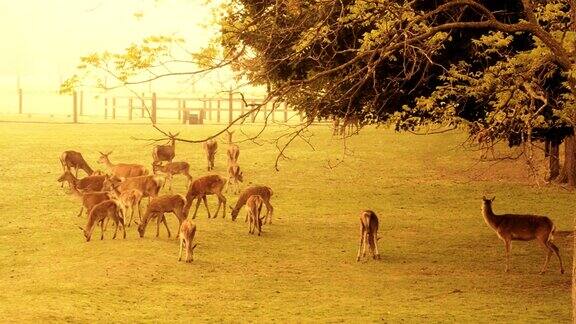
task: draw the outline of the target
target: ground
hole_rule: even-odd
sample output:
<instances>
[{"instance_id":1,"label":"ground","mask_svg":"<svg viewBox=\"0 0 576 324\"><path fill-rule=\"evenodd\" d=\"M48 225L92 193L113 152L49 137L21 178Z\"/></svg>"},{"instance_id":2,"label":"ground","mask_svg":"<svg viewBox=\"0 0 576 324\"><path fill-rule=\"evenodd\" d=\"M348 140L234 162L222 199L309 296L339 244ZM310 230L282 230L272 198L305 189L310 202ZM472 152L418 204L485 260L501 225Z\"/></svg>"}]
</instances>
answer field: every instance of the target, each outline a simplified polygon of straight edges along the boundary
<instances>
[{"instance_id":1,"label":"ground","mask_svg":"<svg viewBox=\"0 0 576 324\"><path fill-rule=\"evenodd\" d=\"M154 227L149 227L145 238L139 238L135 226L128 228L128 238L112 240L110 230L102 242L97 231L93 241L86 243L78 226L85 226L86 217L78 218L79 203L55 182L62 171L58 157L66 149L80 150L93 168L105 168L97 164L98 152L112 150L111 161L151 164L151 146L130 138L158 136L149 125L48 124L0 123L0 267L0 317L10 322L51 321L93 322L270 321L501 322L571 322L570 271L572 263L571 236L555 236L568 273L560 276L557 259L552 259L548 274L538 275L545 253L535 242L513 242L511 273L504 274L504 245L484 222L479 211L483 194L496 195L495 212L548 214L560 230L572 229L574 193L551 185L536 185L508 174L524 174L522 163L490 166L477 166L478 153L463 150L459 145L466 136L457 132L432 136L402 135L386 129L368 128L345 143L349 154L334 170L326 166L342 157L343 141L333 138L327 126L312 127L314 151L304 142L296 142L287 153L289 160L282 161L279 173L272 168L277 154L270 143L241 143L240 163L247 183L264 184L273 188L274 224L264 226L262 237L249 235L243 211L235 223L228 217L208 220L202 207L197 218L197 245L194 263L177 262L178 244L162 228L160 238L154 238ZM374 209L380 218L379 244L382 260L355 261L359 235L359 212L363 209ZM177 159L191 162L193 178L205 174L206 163L200 145L177 143ZM198 138L215 130L217 126L164 126L189 138ZM225 145L223 138L217 153L216 172L225 174ZM181 176L175 183L175 192L185 193L185 180ZM263 136L271 139L283 130L274 125ZM168 218L173 234L178 223L172 214ZM228 202L235 202L237 196L227 193ZM213 211L217 199L208 197ZM256 127L247 127L246 131L255 133Z\"/></svg>"}]
</instances>

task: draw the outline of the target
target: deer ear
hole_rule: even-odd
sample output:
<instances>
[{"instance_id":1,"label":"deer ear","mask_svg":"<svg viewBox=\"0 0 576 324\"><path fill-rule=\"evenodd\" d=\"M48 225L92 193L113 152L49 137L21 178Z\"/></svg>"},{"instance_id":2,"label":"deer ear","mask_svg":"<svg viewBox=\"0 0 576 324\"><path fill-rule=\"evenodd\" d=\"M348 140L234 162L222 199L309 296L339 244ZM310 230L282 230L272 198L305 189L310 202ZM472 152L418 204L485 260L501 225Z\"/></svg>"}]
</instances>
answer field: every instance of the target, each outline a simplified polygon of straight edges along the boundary
<instances>
[{"instance_id":1,"label":"deer ear","mask_svg":"<svg viewBox=\"0 0 576 324\"><path fill-rule=\"evenodd\" d=\"M192 250L196 249L195 248L198 244L197 243L192 246Z\"/></svg>"},{"instance_id":2,"label":"deer ear","mask_svg":"<svg viewBox=\"0 0 576 324\"><path fill-rule=\"evenodd\" d=\"M494 195L492 199L489 200L494 201L495 201L495 197Z\"/></svg>"},{"instance_id":3,"label":"deer ear","mask_svg":"<svg viewBox=\"0 0 576 324\"><path fill-rule=\"evenodd\" d=\"M106 155L108 156L108 155L112 154L113 151L109 151Z\"/></svg>"},{"instance_id":4,"label":"deer ear","mask_svg":"<svg viewBox=\"0 0 576 324\"><path fill-rule=\"evenodd\" d=\"M482 196L483 201L484 200L489 200L485 197L487 196Z\"/></svg>"},{"instance_id":5,"label":"deer ear","mask_svg":"<svg viewBox=\"0 0 576 324\"><path fill-rule=\"evenodd\" d=\"M101 155L105 155L103 152L99 151L98 151Z\"/></svg>"}]
</instances>

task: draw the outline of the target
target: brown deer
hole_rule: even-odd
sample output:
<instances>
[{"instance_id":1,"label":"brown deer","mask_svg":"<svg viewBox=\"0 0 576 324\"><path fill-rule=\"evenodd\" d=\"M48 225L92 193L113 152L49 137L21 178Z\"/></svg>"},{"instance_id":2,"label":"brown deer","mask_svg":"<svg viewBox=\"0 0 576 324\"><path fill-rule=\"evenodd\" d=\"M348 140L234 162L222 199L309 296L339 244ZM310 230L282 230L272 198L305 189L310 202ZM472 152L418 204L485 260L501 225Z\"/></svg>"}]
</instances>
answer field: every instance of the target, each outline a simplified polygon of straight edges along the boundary
<instances>
[{"instance_id":1,"label":"brown deer","mask_svg":"<svg viewBox=\"0 0 576 324\"><path fill-rule=\"evenodd\" d=\"M263 203L263 199L258 195L252 195L247 199L245 208L247 212L247 218L249 218L249 234L254 234L254 230L257 229L258 231L258 236L261 236L262 220L264 218L260 218L261 211Z\"/></svg>"},{"instance_id":2,"label":"brown deer","mask_svg":"<svg viewBox=\"0 0 576 324\"><path fill-rule=\"evenodd\" d=\"M228 188L233 184L235 188L234 189L234 194L238 193L240 185L240 182L243 182L243 173L240 169L239 165L235 163L228 165L228 178L227 183L226 192L228 192Z\"/></svg>"},{"instance_id":3,"label":"brown deer","mask_svg":"<svg viewBox=\"0 0 576 324\"><path fill-rule=\"evenodd\" d=\"M240 210L246 203L249 197L253 195L259 195L263 200L263 202L267 209L266 217L266 221L264 223L272 224L272 217L274 209L272 205L270 204L270 200L273 194L272 189L266 186L254 186L246 188L239 196L238 200L234 208L230 207L232 209L231 214L232 220L235 221L238 215ZM245 222L248 222L248 217L246 217Z\"/></svg>"},{"instance_id":4,"label":"brown deer","mask_svg":"<svg viewBox=\"0 0 576 324\"><path fill-rule=\"evenodd\" d=\"M173 134L169 133L169 143L166 145L156 145L153 149L152 154L153 160L153 164L161 164L163 161L172 162L175 156L175 142L177 137L180 133Z\"/></svg>"},{"instance_id":5,"label":"brown deer","mask_svg":"<svg viewBox=\"0 0 576 324\"><path fill-rule=\"evenodd\" d=\"M121 208L116 201L112 200L107 200L100 203L93 207L89 214L87 224L85 228L79 227L83 232L87 242L90 241L95 225L99 224L101 229L101 241L104 237L105 226L104 222L106 219L110 219L115 222L116 225L114 234L112 239L116 238L119 225L123 226L122 227L123 233L123 238L126 238L126 232L124 224L122 212Z\"/></svg>"},{"instance_id":6,"label":"brown deer","mask_svg":"<svg viewBox=\"0 0 576 324\"><path fill-rule=\"evenodd\" d=\"M141 176L129 178L125 180L120 182L117 178L106 177L104 183L104 190L112 191L114 187L121 193L129 190L136 189L142 193L142 197L157 197L159 192L163 185L164 180L161 176L147 175L145 176Z\"/></svg>"},{"instance_id":7,"label":"brown deer","mask_svg":"<svg viewBox=\"0 0 576 324\"><path fill-rule=\"evenodd\" d=\"M218 144L216 140L212 139L203 142L203 148L205 152L208 164L207 170L210 171L214 169L214 165L215 155L217 150Z\"/></svg>"},{"instance_id":8,"label":"brown deer","mask_svg":"<svg viewBox=\"0 0 576 324\"><path fill-rule=\"evenodd\" d=\"M75 177L78 177L78 170L81 169L85 171L87 175L93 175L93 170L87 163L80 152L69 150L63 152L60 157L60 161L62 165L63 172L70 171L73 167L75 170Z\"/></svg>"},{"instance_id":9,"label":"brown deer","mask_svg":"<svg viewBox=\"0 0 576 324\"><path fill-rule=\"evenodd\" d=\"M172 184L174 175L180 174L184 175L188 179L187 186L189 186L192 181L192 177L190 174L190 167L189 163L185 162L168 162L164 166L157 164L152 164L153 170L155 174L160 171L166 174L169 185L169 191L172 191Z\"/></svg>"},{"instance_id":10,"label":"brown deer","mask_svg":"<svg viewBox=\"0 0 576 324\"><path fill-rule=\"evenodd\" d=\"M373 211L369 210L361 211L360 218L361 231L361 235L357 257L357 261L360 261L361 255L364 256L366 255L366 250L367 246L368 246L373 257L373 259L380 259L377 243L378 239L379 239L377 234L379 225L379 221L377 215Z\"/></svg>"},{"instance_id":11,"label":"brown deer","mask_svg":"<svg viewBox=\"0 0 576 324\"><path fill-rule=\"evenodd\" d=\"M227 130L228 138L228 143L229 145L227 151L228 160L228 164L237 164L240 152L239 146L235 144L233 144L232 137L234 132L228 131Z\"/></svg>"},{"instance_id":12,"label":"brown deer","mask_svg":"<svg viewBox=\"0 0 576 324\"><path fill-rule=\"evenodd\" d=\"M118 190L117 186L112 186L112 190L110 191L110 195L117 201L118 201L122 209L124 215L126 216L129 208L131 212L129 220L127 226L130 228L133 217L136 208L138 211L138 215L140 220L142 219L141 210L141 201L143 197L143 193L138 189L128 189L122 192Z\"/></svg>"},{"instance_id":13,"label":"brown deer","mask_svg":"<svg viewBox=\"0 0 576 324\"><path fill-rule=\"evenodd\" d=\"M98 163L104 164L111 169L112 175L120 179L124 179L132 177L143 176L148 174L148 170L144 166L137 164L125 164L127 163L112 164L108 156L113 152L111 151L107 153L98 152L101 154Z\"/></svg>"},{"instance_id":14,"label":"brown deer","mask_svg":"<svg viewBox=\"0 0 576 324\"><path fill-rule=\"evenodd\" d=\"M86 192L85 193L81 192L75 187L71 185L70 189L73 196L79 199L83 203L77 217L80 217L82 214L85 208L88 215L92 208L99 203L104 201L113 199L113 197L110 193L106 191Z\"/></svg>"},{"instance_id":15,"label":"brown deer","mask_svg":"<svg viewBox=\"0 0 576 324\"><path fill-rule=\"evenodd\" d=\"M71 189L73 187L82 192L99 191L103 191L103 184L106 176L101 175L97 175L89 176L79 179L78 179L69 171L65 171L63 175L58 178L58 182L62 182L67 181Z\"/></svg>"},{"instance_id":16,"label":"brown deer","mask_svg":"<svg viewBox=\"0 0 576 324\"><path fill-rule=\"evenodd\" d=\"M182 253L183 247L186 251L185 262L189 263L193 261L193 253L195 248L197 244L192 245L193 240L195 236L196 230L196 226L191 220L186 219L182 223L180 227L179 236L180 245L178 262L182 260Z\"/></svg>"},{"instance_id":17,"label":"brown deer","mask_svg":"<svg viewBox=\"0 0 576 324\"><path fill-rule=\"evenodd\" d=\"M167 224L164 214L167 213L173 213L179 219L179 227L188 216L184 213L184 208L186 204L186 199L181 195L165 195L153 198L148 205L141 222L137 228L141 238L144 236L147 225L150 220L156 218L157 222L156 238L159 236L159 231L160 223L163 222L169 237L171 237L171 233Z\"/></svg>"},{"instance_id":18,"label":"brown deer","mask_svg":"<svg viewBox=\"0 0 576 324\"><path fill-rule=\"evenodd\" d=\"M197 199L196 209L192 218L195 218L200 204L200 200L202 199L207 210L208 218L212 218L207 203L206 195L216 195L218 198L218 206L214 218L217 216L221 205L223 205L223 218L225 217L226 205L226 199L222 192L226 182L226 179L218 175L207 175L194 180L190 185L186 197L186 202L185 212L188 216L192 202Z\"/></svg>"},{"instance_id":19,"label":"brown deer","mask_svg":"<svg viewBox=\"0 0 576 324\"><path fill-rule=\"evenodd\" d=\"M492 209L492 203L496 197L489 199L483 196L482 203L482 214L487 225L495 231L500 239L504 241L506 253L506 263L505 272L509 272L511 243L513 240L526 241L537 240L540 244L547 252L545 262L540 273L543 274L547 271L549 261L553 253L558 257L560 264L560 273L564 273L563 263L558 248L552 241L555 227L551 219L545 216L530 215L522 214L509 214L495 215Z\"/></svg>"}]
</instances>

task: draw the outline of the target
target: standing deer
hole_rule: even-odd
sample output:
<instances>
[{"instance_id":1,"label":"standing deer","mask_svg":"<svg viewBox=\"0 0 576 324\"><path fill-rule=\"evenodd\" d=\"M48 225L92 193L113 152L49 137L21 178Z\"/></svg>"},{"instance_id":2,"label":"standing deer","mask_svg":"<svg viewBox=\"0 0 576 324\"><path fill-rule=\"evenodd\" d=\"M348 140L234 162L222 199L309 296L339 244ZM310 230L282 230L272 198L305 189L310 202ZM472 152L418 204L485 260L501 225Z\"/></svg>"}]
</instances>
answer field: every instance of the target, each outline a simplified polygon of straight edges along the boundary
<instances>
[{"instance_id":1,"label":"standing deer","mask_svg":"<svg viewBox=\"0 0 576 324\"><path fill-rule=\"evenodd\" d=\"M205 152L208 164L207 170L210 171L214 169L214 165L215 155L217 150L218 144L216 140L212 139L203 142L203 148Z\"/></svg>"},{"instance_id":2,"label":"standing deer","mask_svg":"<svg viewBox=\"0 0 576 324\"><path fill-rule=\"evenodd\" d=\"M509 272L510 259L511 241L515 240L526 241L537 240L540 244L547 252L545 262L540 273L543 274L547 271L549 261L553 253L558 257L560 265L560 274L564 273L563 263L558 248L552 241L555 227L551 219L545 216L530 215L524 214L509 214L495 215L492 209L492 203L496 197L489 199L483 196L482 203L482 214L487 225L495 231L500 239L504 241L506 253L506 263L505 272Z\"/></svg>"},{"instance_id":3,"label":"standing deer","mask_svg":"<svg viewBox=\"0 0 576 324\"><path fill-rule=\"evenodd\" d=\"M243 174L238 165L239 164L233 163L228 166L228 179L227 183L226 192L227 192L229 187L233 184L235 186L234 190L234 194L235 194L239 191L240 183L241 182L243 182Z\"/></svg>"},{"instance_id":4,"label":"standing deer","mask_svg":"<svg viewBox=\"0 0 576 324\"><path fill-rule=\"evenodd\" d=\"M69 150L63 152L60 157L60 161L62 165L63 172L69 171L70 173L72 167L75 169L75 177L78 177L78 170L81 169L85 171L87 175L93 175L93 170L87 163L80 152Z\"/></svg>"},{"instance_id":5,"label":"standing deer","mask_svg":"<svg viewBox=\"0 0 576 324\"><path fill-rule=\"evenodd\" d=\"M261 211L263 203L263 199L258 195L251 195L247 200L245 208L247 212L247 219L248 217L250 222L249 225L249 234L254 234L254 230L257 229L258 231L258 236L261 236L262 220L264 218L260 218Z\"/></svg>"},{"instance_id":6,"label":"standing deer","mask_svg":"<svg viewBox=\"0 0 576 324\"><path fill-rule=\"evenodd\" d=\"M232 220L235 221L238 215L241 208L246 204L249 197L253 195L259 195L263 200L263 202L267 209L267 212L265 216L266 220L264 223L272 224L272 217L274 209L272 205L270 204L270 200L273 194L272 189L266 186L253 186L247 188L239 194L238 200L234 208L230 207L232 209L231 214ZM248 217L246 217L245 222L248 222Z\"/></svg>"},{"instance_id":7,"label":"standing deer","mask_svg":"<svg viewBox=\"0 0 576 324\"><path fill-rule=\"evenodd\" d=\"M116 225L114 234L113 239L117 238L116 237L119 225L121 224L123 232L123 238L126 238L126 232L124 224L122 212L121 208L116 201L112 200L107 200L100 203L93 207L89 214L87 224L85 228L79 227L83 232L87 242L89 242L91 238L95 225L99 223L101 230L101 241L104 237L105 226L104 222L106 219L110 219L115 222Z\"/></svg>"},{"instance_id":8,"label":"standing deer","mask_svg":"<svg viewBox=\"0 0 576 324\"><path fill-rule=\"evenodd\" d=\"M93 207L101 202L113 199L112 195L109 192L105 191L88 192L84 193L80 192L76 187L71 185L70 187L72 195L77 198L83 203L77 216L78 218L83 214L83 209L86 209L87 214L89 214Z\"/></svg>"},{"instance_id":9,"label":"standing deer","mask_svg":"<svg viewBox=\"0 0 576 324\"><path fill-rule=\"evenodd\" d=\"M185 219L182 223L180 227L179 234L179 238L180 244L178 261L181 261L182 257L182 253L183 247L186 251L185 263L186 262L188 263L193 261L193 253L195 248L197 244L192 245L193 240L195 236L196 230L196 226L191 220Z\"/></svg>"},{"instance_id":10,"label":"standing deer","mask_svg":"<svg viewBox=\"0 0 576 324\"><path fill-rule=\"evenodd\" d=\"M111 169L112 175L120 179L124 179L132 177L148 175L148 171L144 166L137 164L128 164L124 163L112 164L108 156L113 152L111 151L107 153L98 152L101 154L98 163L104 163L107 167Z\"/></svg>"},{"instance_id":11,"label":"standing deer","mask_svg":"<svg viewBox=\"0 0 576 324\"><path fill-rule=\"evenodd\" d=\"M131 212L130 217L128 223L128 227L130 227L133 217L136 208L138 211L138 215L140 220L142 220L141 209L141 201L143 197L143 193L139 189L131 188L133 189L128 189L122 192L119 190L117 186L112 186L112 190L110 191L110 195L117 201L118 201L122 209L124 215L126 216L129 208Z\"/></svg>"},{"instance_id":12,"label":"standing deer","mask_svg":"<svg viewBox=\"0 0 576 324\"><path fill-rule=\"evenodd\" d=\"M164 214L169 212L174 214L179 220L179 228L184 220L187 218L184 208L186 204L186 199L181 195L175 194L177 195L164 195L151 200L142 219L142 222L138 225L138 230L140 237L144 237L145 232L148 222L152 219L157 218L156 237L159 237L159 232L160 222L164 223L166 229L169 237L171 237L171 233L167 224Z\"/></svg>"},{"instance_id":13,"label":"standing deer","mask_svg":"<svg viewBox=\"0 0 576 324\"><path fill-rule=\"evenodd\" d=\"M145 176L141 176L129 178L121 182L115 178L111 178L107 177L104 182L104 190L112 191L114 187L121 193L134 189L138 190L142 193L142 197L157 197L159 192L163 185L164 179L159 176L147 175Z\"/></svg>"},{"instance_id":14,"label":"standing deer","mask_svg":"<svg viewBox=\"0 0 576 324\"><path fill-rule=\"evenodd\" d=\"M192 202L197 199L196 209L192 218L195 218L200 204L200 200L202 199L207 210L208 218L212 218L207 203L206 195L216 195L218 198L218 206L214 217L215 219L220 209L220 206L223 205L223 218L225 217L226 205L226 199L222 192L226 182L226 179L218 175L207 175L194 180L190 185L186 197L186 203L185 212L188 216Z\"/></svg>"},{"instance_id":15,"label":"standing deer","mask_svg":"<svg viewBox=\"0 0 576 324\"><path fill-rule=\"evenodd\" d=\"M172 162L175 156L175 142L177 137L180 133L173 134L169 133L169 143L166 145L156 145L153 149L152 154L153 160L153 164L161 164L163 161Z\"/></svg>"},{"instance_id":16,"label":"standing deer","mask_svg":"<svg viewBox=\"0 0 576 324\"><path fill-rule=\"evenodd\" d=\"M164 166L157 164L152 164L153 170L155 174L159 171L164 173L167 175L167 179L169 183L169 191L173 191L172 190L173 175L181 174L185 176L188 180L187 186L189 186L192 181L192 177L190 174L190 167L189 163L185 162L168 162Z\"/></svg>"},{"instance_id":17,"label":"standing deer","mask_svg":"<svg viewBox=\"0 0 576 324\"><path fill-rule=\"evenodd\" d=\"M232 137L234 132L227 131L228 137L228 143L229 145L227 150L228 162L229 165L233 164L237 164L240 152L239 146L235 144L233 144Z\"/></svg>"},{"instance_id":18,"label":"standing deer","mask_svg":"<svg viewBox=\"0 0 576 324\"><path fill-rule=\"evenodd\" d=\"M357 257L357 261L360 261L361 255L364 256L366 255L366 249L368 245L374 260L375 259L380 259L377 243L378 239L377 231L378 233L379 221L377 215L373 211L369 210L361 211L360 218L361 231L361 235Z\"/></svg>"},{"instance_id":19,"label":"standing deer","mask_svg":"<svg viewBox=\"0 0 576 324\"><path fill-rule=\"evenodd\" d=\"M58 178L58 182L62 182L67 181L69 184L70 188L74 187L78 190L82 192L97 191L103 191L103 184L106 176L102 175L94 175L85 177L81 179L77 179L70 171L65 171L63 175Z\"/></svg>"}]
</instances>

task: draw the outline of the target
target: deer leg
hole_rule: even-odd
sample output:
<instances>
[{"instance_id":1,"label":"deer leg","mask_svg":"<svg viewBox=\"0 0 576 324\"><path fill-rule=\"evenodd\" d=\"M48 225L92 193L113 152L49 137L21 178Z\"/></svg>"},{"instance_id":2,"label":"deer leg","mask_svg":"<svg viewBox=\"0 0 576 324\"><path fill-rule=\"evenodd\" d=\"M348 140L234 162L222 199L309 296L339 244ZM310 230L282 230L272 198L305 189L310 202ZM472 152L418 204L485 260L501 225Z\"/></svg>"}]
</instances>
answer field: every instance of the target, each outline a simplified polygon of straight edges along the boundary
<instances>
[{"instance_id":1,"label":"deer leg","mask_svg":"<svg viewBox=\"0 0 576 324\"><path fill-rule=\"evenodd\" d=\"M101 222L100 220L101 234L101 240L103 240L104 236L105 227L104 224L104 220L102 220Z\"/></svg>"},{"instance_id":2,"label":"deer leg","mask_svg":"<svg viewBox=\"0 0 576 324\"><path fill-rule=\"evenodd\" d=\"M172 187L173 177L174 176L170 175L168 177L169 185L169 189L168 187L169 192L172 192Z\"/></svg>"},{"instance_id":3,"label":"deer leg","mask_svg":"<svg viewBox=\"0 0 576 324\"><path fill-rule=\"evenodd\" d=\"M264 200L264 204L265 204L267 209L266 218L266 223L268 224L272 224L272 217L274 209L272 205L271 205L269 201Z\"/></svg>"},{"instance_id":4,"label":"deer leg","mask_svg":"<svg viewBox=\"0 0 576 324\"><path fill-rule=\"evenodd\" d=\"M208 204L207 203L207 199L206 195L203 195L202 198L201 198L206 208L208 215L208 219L212 218L211 217L211 214L209 210ZM198 204L200 203L200 199L199 198Z\"/></svg>"},{"instance_id":5,"label":"deer leg","mask_svg":"<svg viewBox=\"0 0 576 324\"><path fill-rule=\"evenodd\" d=\"M509 272L510 264L510 256L511 244L511 240L510 238L506 238L504 239L505 243L506 261L506 263L505 272L508 273Z\"/></svg>"},{"instance_id":6,"label":"deer leg","mask_svg":"<svg viewBox=\"0 0 576 324\"><path fill-rule=\"evenodd\" d=\"M171 237L171 233L167 224L166 218L164 215L162 218L162 221L167 231L168 236L169 238Z\"/></svg>"},{"instance_id":7,"label":"deer leg","mask_svg":"<svg viewBox=\"0 0 576 324\"><path fill-rule=\"evenodd\" d=\"M128 226L130 226L133 219L134 212L135 212L134 208L134 204L129 208L131 208L131 212L129 222L128 221Z\"/></svg>"},{"instance_id":8,"label":"deer leg","mask_svg":"<svg viewBox=\"0 0 576 324\"><path fill-rule=\"evenodd\" d=\"M221 193L217 193L218 201L219 203L217 209L215 213L215 217L216 217L219 211L221 203L223 206L223 216L221 217L225 218L226 210L226 200L225 196Z\"/></svg>"},{"instance_id":9,"label":"deer leg","mask_svg":"<svg viewBox=\"0 0 576 324\"><path fill-rule=\"evenodd\" d=\"M192 258L191 251L191 241L187 240L185 241L186 255L186 262L189 263L192 261L191 256Z\"/></svg>"},{"instance_id":10,"label":"deer leg","mask_svg":"<svg viewBox=\"0 0 576 324\"><path fill-rule=\"evenodd\" d=\"M377 233L374 233L373 236L374 247L374 251L372 252L376 253L374 255L374 259L380 259L380 255L378 250L377 241Z\"/></svg>"},{"instance_id":11,"label":"deer leg","mask_svg":"<svg viewBox=\"0 0 576 324\"><path fill-rule=\"evenodd\" d=\"M178 261L181 261L182 256L182 252L184 243L184 241L181 237L180 239L179 250L179 256Z\"/></svg>"},{"instance_id":12,"label":"deer leg","mask_svg":"<svg viewBox=\"0 0 576 324\"><path fill-rule=\"evenodd\" d=\"M196 217L197 212L201 201L201 197L196 197L197 201L197 202L196 206L195 211L192 218L195 219ZM191 200L190 204L192 202Z\"/></svg>"},{"instance_id":13,"label":"deer leg","mask_svg":"<svg viewBox=\"0 0 576 324\"><path fill-rule=\"evenodd\" d=\"M367 244L369 239L368 236L369 235L366 229L364 232L364 238L363 251L362 256L365 257L367 252L368 244Z\"/></svg>"},{"instance_id":14,"label":"deer leg","mask_svg":"<svg viewBox=\"0 0 576 324\"><path fill-rule=\"evenodd\" d=\"M361 224L361 235L359 245L357 256L357 261L360 261L362 248L363 246L365 234L364 236L364 228Z\"/></svg>"},{"instance_id":15,"label":"deer leg","mask_svg":"<svg viewBox=\"0 0 576 324\"><path fill-rule=\"evenodd\" d=\"M157 219L156 236L157 237L159 237L159 227L163 217L165 216L162 214L156 214Z\"/></svg>"},{"instance_id":16,"label":"deer leg","mask_svg":"<svg viewBox=\"0 0 576 324\"><path fill-rule=\"evenodd\" d=\"M563 267L563 263L560 255L558 247L552 242L548 240L547 245L550 249L551 248L554 253L555 253L559 260L560 266L560 271L562 275L565 272Z\"/></svg>"},{"instance_id":17,"label":"deer leg","mask_svg":"<svg viewBox=\"0 0 576 324\"><path fill-rule=\"evenodd\" d=\"M119 222L117 218L115 221L115 231L113 237L114 240L116 238L119 225Z\"/></svg>"},{"instance_id":18,"label":"deer leg","mask_svg":"<svg viewBox=\"0 0 576 324\"><path fill-rule=\"evenodd\" d=\"M78 213L77 217L80 217L82 215L83 209L83 205L80 209L79 213Z\"/></svg>"},{"instance_id":19,"label":"deer leg","mask_svg":"<svg viewBox=\"0 0 576 324\"><path fill-rule=\"evenodd\" d=\"M127 238L126 237L126 228L125 223L122 218L119 218L119 221L122 226L123 234L123 239Z\"/></svg>"},{"instance_id":20,"label":"deer leg","mask_svg":"<svg viewBox=\"0 0 576 324\"><path fill-rule=\"evenodd\" d=\"M138 200L137 204L138 212L139 219L140 223L142 221L141 210L141 200Z\"/></svg>"}]
</instances>

